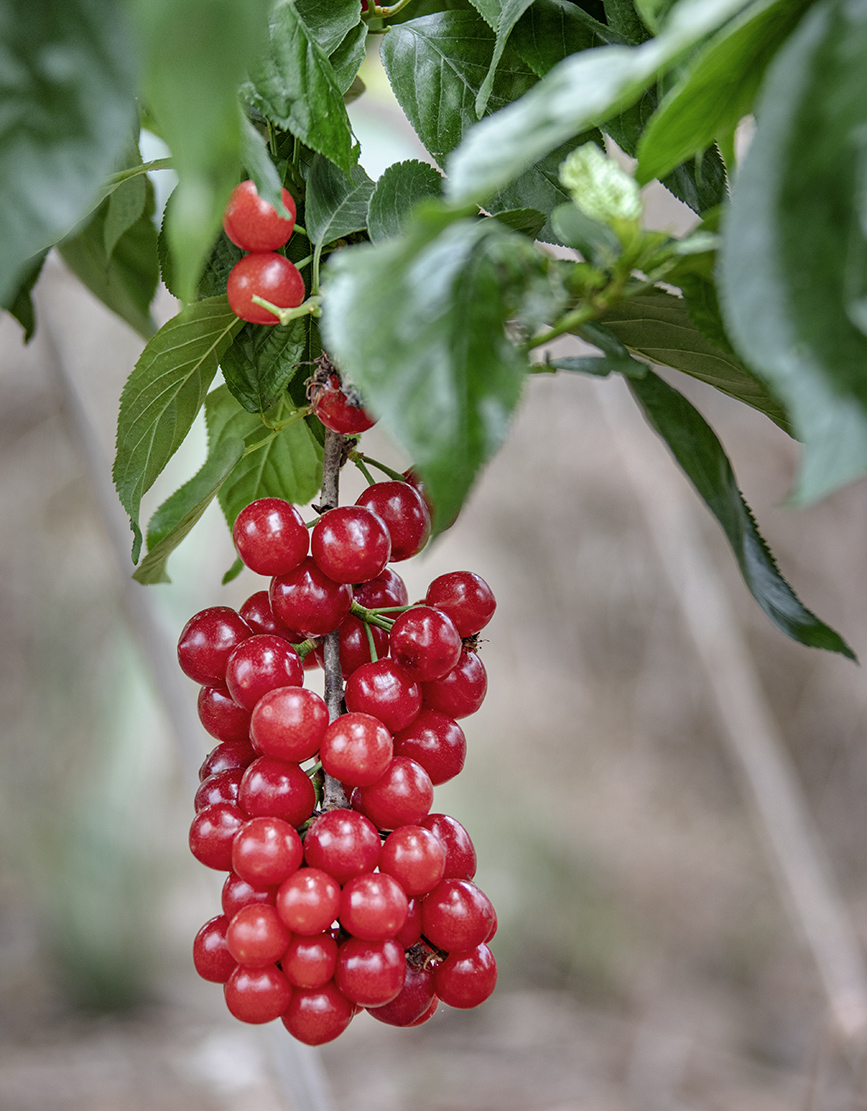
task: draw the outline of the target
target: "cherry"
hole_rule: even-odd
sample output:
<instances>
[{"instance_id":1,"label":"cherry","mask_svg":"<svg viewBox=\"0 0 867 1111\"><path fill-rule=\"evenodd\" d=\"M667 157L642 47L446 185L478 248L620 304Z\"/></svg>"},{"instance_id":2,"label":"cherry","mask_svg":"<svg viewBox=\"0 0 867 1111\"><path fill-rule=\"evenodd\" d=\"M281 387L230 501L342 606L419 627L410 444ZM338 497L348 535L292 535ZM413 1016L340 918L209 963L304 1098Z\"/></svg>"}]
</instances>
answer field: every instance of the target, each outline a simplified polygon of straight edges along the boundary
<instances>
[{"instance_id":1,"label":"cherry","mask_svg":"<svg viewBox=\"0 0 867 1111\"><path fill-rule=\"evenodd\" d=\"M401 576L387 566L378 576L363 583L356 585L354 589L354 599L363 606L370 609L403 606L408 604L408 594L406 586Z\"/></svg>"},{"instance_id":2,"label":"cherry","mask_svg":"<svg viewBox=\"0 0 867 1111\"><path fill-rule=\"evenodd\" d=\"M383 571L391 555L391 544L388 530L385 524L374 512L361 506L346 506L328 510L313 527L310 543L312 556L322 571L335 581L343 583L363 582L376 577Z\"/></svg>"},{"instance_id":3,"label":"cherry","mask_svg":"<svg viewBox=\"0 0 867 1111\"><path fill-rule=\"evenodd\" d=\"M408 912L408 899L400 884L391 876L378 873L366 873L349 879L343 888L339 913L340 922L344 929L355 937L373 941L393 938L405 924Z\"/></svg>"},{"instance_id":4,"label":"cherry","mask_svg":"<svg viewBox=\"0 0 867 1111\"><path fill-rule=\"evenodd\" d=\"M280 961L281 966L290 983L298 987L309 989L321 987L333 978L336 965L338 946L336 941L328 932L313 936L293 935Z\"/></svg>"},{"instance_id":5,"label":"cherry","mask_svg":"<svg viewBox=\"0 0 867 1111\"><path fill-rule=\"evenodd\" d=\"M233 526L233 540L244 564L258 574L270 576L287 573L295 568L308 553L309 537L303 519L293 505L281 498L268 497L255 500L240 511Z\"/></svg>"},{"instance_id":6,"label":"cherry","mask_svg":"<svg viewBox=\"0 0 867 1111\"><path fill-rule=\"evenodd\" d=\"M408 964L404 984L398 995L389 1003L379 1007L369 1009L368 1013L374 1018L390 1025L402 1027L414 1025L436 1002L433 973L425 969L416 969Z\"/></svg>"},{"instance_id":7,"label":"cherry","mask_svg":"<svg viewBox=\"0 0 867 1111\"><path fill-rule=\"evenodd\" d=\"M229 951L226 938L229 921L224 914L211 919L203 925L196 935L193 945L193 959L196 970L200 977L211 982L226 983L236 966L236 961Z\"/></svg>"},{"instance_id":8,"label":"cherry","mask_svg":"<svg viewBox=\"0 0 867 1111\"><path fill-rule=\"evenodd\" d=\"M379 860L381 843L376 827L362 814L352 811L336 809L326 812L314 820L304 836L304 856L307 864L330 874L338 883L343 884L354 876L376 869Z\"/></svg>"},{"instance_id":9,"label":"cherry","mask_svg":"<svg viewBox=\"0 0 867 1111\"><path fill-rule=\"evenodd\" d=\"M327 728L321 745L319 758L326 773L350 786L360 786L374 783L383 775L392 758L392 741L391 734L380 721L370 715L356 712L350 712L337 717Z\"/></svg>"},{"instance_id":10,"label":"cherry","mask_svg":"<svg viewBox=\"0 0 867 1111\"><path fill-rule=\"evenodd\" d=\"M371 661L371 651L365 623L353 615L349 615L339 626L339 648L342 674L344 678L348 678L361 666ZM389 634L378 626L370 625L375 650L378 657L386 655L389 649Z\"/></svg>"},{"instance_id":11,"label":"cherry","mask_svg":"<svg viewBox=\"0 0 867 1111\"><path fill-rule=\"evenodd\" d=\"M309 817L315 806L315 790L310 779L298 765L262 756L249 765L242 778L239 795L240 804L249 816L268 816L281 818L291 826L298 826Z\"/></svg>"},{"instance_id":12,"label":"cherry","mask_svg":"<svg viewBox=\"0 0 867 1111\"><path fill-rule=\"evenodd\" d=\"M487 675L482 661L475 652L463 648L459 661L455 667L442 678L422 684L422 697L424 706L439 711L453 719L459 719L469 716L477 711L484 700L487 690Z\"/></svg>"},{"instance_id":13,"label":"cherry","mask_svg":"<svg viewBox=\"0 0 867 1111\"><path fill-rule=\"evenodd\" d=\"M355 1013L354 1005L339 989L332 980L319 988L309 989L296 988L287 1009L282 1016L282 1021L288 1031L297 1039L306 1045L321 1045L333 1040L347 1028Z\"/></svg>"},{"instance_id":14,"label":"cherry","mask_svg":"<svg viewBox=\"0 0 867 1111\"><path fill-rule=\"evenodd\" d=\"M476 872L477 865L475 848L469 835L461 823L449 815L434 812L421 819L418 824L434 833L443 844L446 850L446 865L444 878L472 879Z\"/></svg>"},{"instance_id":15,"label":"cherry","mask_svg":"<svg viewBox=\"0 0 867 1111\"><path fill-rule=\"evenodd\" d=\"M288 980L275 964L262 968L248 968L240 966L232 973L224 988L226 1002L230 1012L241 1021L258 1024L269 1022L279 1017L286 1011L292 997L293 990Z\"/></svg>"},{"instance_id":16,"label":"cherry","mask_svg":"<svg viewBox=\"0 0 867 1111\"><path fill-rule=\"evenodd\" d=\"M433 890L445 876L446 851L441 841L430 831L420 826L408 825L391 832L383 844L380 856L380 872L393 877L408 895L423 895Z\"/></svg>"},{"instance_id":17,"label":"cherry","mask_svg":"<svg viewBox=\"0 0 867 1111\"><path fill-rule=\"evenodd\" d=\"M482 944L490 934L494 918L493 907L486 895L474 884L468 880L448 878L441 881L422 901L422 934L434 945L449 952L463 952Z\"/></svg>"},{"instance_id":18,"label":"cherry","mask_svg":"<svg viewBox=\"0 0 867 1111\"><path fill-rule=\"evenodd\" d=\"M432 709L422 709L410 725L394 735L395 754L413 759L425 769L434 785L439 785L455 777L463 769L466 753L466 738L462 728L451 718Z\"/></svg>"},{"instance_id":19,"label":"cherry","mask_svg":"<svg viewBox=\"0 0 867 1111\"><path fill-rule=\"evenodd\" d=\"M325 427L335 432L346 435L356 435L372 427L377 422L364 409L359 396L353 388L343 386L337 374L332 374L322 381L314 381L309 394L313 412Z\"/></svg>"},{"instance_id":20,"label":"cherry","mask_svg":"<svg viewBox=\"0 0 867 1111\"><path fill-rule=\"evenodd\" d=\"M408 726L417 716L421 707L421 690L419 685L405 675L392 659L380 659L375 662L365 663L352 672L347 682L344 696L348 710L366 713L378 718L388 730L394 733Z\"/></svg>"},{"instance_id":21,"label":"cherry","mask_svg":"<svg viewBox=\"0 0 867 1111\"><path fill-rule=\"evenodd\" d=\"M277 909L283 921L293 932L308 936L322 934L337 917L340 904L341 892L336 880L326 872L316 868L307 867L300 869L281 884L277 896Z\"/></svg>"},{"instance_id":22,"label":"cherry","mask_svg":"<svg viewBox=\"0 0 867 1111\"><path fill-rule=\"evenodd\" d=\"M237 704L224 686L211 686L202 686L197 699L197 708L200 721L210 735L222 741L234 741L247 742L249 738L250 724L250 712Z\"/></svg>"},{"instance_id":23,"label":"cherry","mask_svg":"<svg viewBox=\"0 0 867 1111\"><path fill-rule=\"evenodd\" d=\"M404 951L394 939L368 941L360 938L350 937L339 947L335 977L337 985L347 998L365 1007L376 1007L390 1002L399 994L404 982L406 971L406 963Z\"/></svg>"},{"instance_id":24,"label":"cherry","mask_svg":"<svg viewBox=\"0 0 867 1111\"><path fill-rule=\"evenodd\" d=\"M419 553L425 546L430 536L431 528L430 514L422 496L407 482L392 481L376 483L368 487L356 500L356 505L365 507L376 513L386 526L391 540L391 561L396 562L405 560Z\"/></svg>"},{"instance_id":25,"label":"cherry","mask_svg":"<svg viewBox=\"0 0 867 1111\"><path fill-rule=\"evenodd\" d=\"M278 636L292 643L299 643L304 637L289 628L275 617L271 608L269 593L266 589L254 593L243 603L239 610L239 614L249 626L254 634L269 634Z\"/></svg>"},{"instance_id":26,"label":"cherry","mask_svg":"<svg viewBox=\"0 0 867 1111\"><path fill-rule=\"evenodd\" d=\"M390 633L390 654L400 668L416 681L424 682L440 678L446 674L458 663L462 647L461 638L450 618L438 610L424 605L408 610L397 617Z\"/></svg>"},{"instance_id":27,"label":"cherry","mask_svg":"<svg viewBox=\"0 0 867 1111\"><path fill-rule=\"evenodd\" d=\"M270 598L273 611L278 620L310 637L324 636L335 629L348 614L352 600L352 589L348 584L338 583L326 575L311 557L307 557L297 568L288 574L275 577L271 583Z\"/></svg>"},{"instance_id":28,"label":"cherry","mask_svg":"<svg viewBox=\"0 0 867 1111\"><path fill-rule=\"evenodd\" d=\"M392 760L382 777L373 784L357 788L352 795L352 807L363 812L379 829L392 830L404 825L417 824L429 811L433 797L433 787L426 771L414 760L401 756L395 756Z\"/></svg>"},{"instance_id":29,"label":"cherry","mask_svg":"<svg viewBox=\"0 0 867 1111\"><path fill-rule=\"evenodd\" d=\"M231 871L224 882L221 897L221 903L224 914L230 921L243 906L255 903L275 905L277 888L272 886L262 887L252 885Z\"/></svg>"},{"instance_id":30,"label":"cherry","mask_svg":"<svg viewBox=\"0 0 867 1111\"><path fill-rule=\"evenodd\" d=\"M256 746L262 754L290 762L300 763L312 757L318 752L329 721L328 709L322 698L314 692L299 686L275 688L262 696L252 713L251 733Z\"/></svg>"},{"instance_id":31,"label":"cherry","mask_svg":"<svg viewBox=\"0 0 867 1111\"><path fill-rule=\"evenodd\" d=\"M415 1020L407 1024L410 1027L414 1027L419 1026L430 1020L436 1012L439 1002L439 998L434 994L432 1001L426 1010ZM372 1014L374 1012L367 1012Z\"/></svg>"},{"instance_id":32,"label":"cherry","mask_svg":"<svg viewBox=\"0 0 867 1111\"><path fill-rule=\"evenodd\" d=\"M279 817L255 817L247 822L236 835L232 849L232 868L242 879L253 885L264 887L279 885L301 865L303 854L302 842L295 829Z\"/></svg>"},{"instance_id":33,"label":"cherry","mask_svg":"<svg viewBox=\"0 0 867 1111\"><path fill-rule=\"evenodd\" d=\"M223 227L228 238L245 251L273 251L283 246L293 233L296 217L296 207L294 199L284 187L281 192L281 200L289 214L288 218L280 216L274 206L260 196L254 182L248 179L235 186L231 192L222 219Z\"/></svg>"},{"instance_id":34,"label":"cherry","mask_svg":"<svg viewBox=\"0 0 867 1111\"><path fill-rule=\"evenodd\" d=\"M216 803L237 803L240 783L244 768L234 768L213 775L202 781L194 797L194 805L196 812Z\"/></svg>"},{"instance_id":35,"label":"cherry","mask_svg":"<svg viewBox=\"0 0 867 1111\"><path fill-rule=\"evenodd\" d=\"M256 634L238 645L229 658L226 669L226 684L233 699L248 711L252 711L261 698L272 689L290 686L300 686L303 682L303 668L300 658L294 648L282 638L269 634Z\"/></svg>"},{"instance_id":36,"label":"cherry","mask_svg":"<svg viewBox=\"0 0 867 1111\"><path fill-rule=\"evenodd\" d=\"M233 650L245 639L251 636L251 630L231 607L217 606L199 612L188 621L181 632L177 650L180 667L187 676L199 683L207 685L223 685L227 661Z\"/></svg>"},{"instance_id":37,"label":"cherry","mask_svg":"<svg viewBox=\"0 0 867 1111\"><path fill-rule=\"evenodd\" d=\"M490 996L496 984L497 968L493 955L485 943L468 951L451 953L433 972L434 986L439 998L449 1006L465 1009L477 1006Z\"/></svg>"},{"instance_id":38,"label":"cherry","mask_svg":"<svg viewBox=\"0 0 867 1111\"><path fill-rule=\"evenodd\" d=\"M274 963L282 956L290 942L291 935L279 916L275 907L269 904L249 904L238 911L229 924L226 937L228 949L237 962L247 968L263 968Z\"/></svg>"},{"instance_id":39,"label":"cherry","mask_svg":"<svg viewBox=\"0 0 867 1111\"><path fill-rule=\"evenodd\" d=\"M478 633L490 620L496 608L496 602L492 590L478 574L466 571L455 571L439 576L429 586L424 603L446 612L454 623L461 637L467 637Z\"/></svg>"},{"instance_id":40,"label":"cherry","mask_svg":"<svg viewBox=\"0 0 867 1111\"><path fill-rule=\"evenodd\" d=\"M229 275L226 292L231 310L240 318L249 322L265 325L275 325L279 323L278 318L270 311L252 301L253 296L258 296L279 308L291 308L299 306L305 300L306 292L303 278L293 263L282 255L272 252L256 252L244 256L233 267Z\"/></svg>"},{"instance_id":41,"label":"cherry","mask_svg":"<svg viewBox=\"0 0 867 1111\"><path fill-rule=\"evenodd\" d=\"M409 898L408 909L406 923L394 937L406 951L420 940L422 929L421 904L420 900L416 898Z\"/></svg>"},{"instance_id":42,"label":"cherry","mask_svg":"<svg viewBox=\"0 0 867 1111\"><path fill-rule=\"evenodd\" d=\"M213 775L235 768L245 768L256 759L257 754L248 740L242 741L226 741L215 747L208 755L199 770L199 778L201 782Z\"/></svg>"},{"instance_id":43,"label":"cherry","mask_svg":"<svg viewBox=\"0 0 867 1111\"><path fill-rule=\"evenodd\" d=\"M235 836L247 819L247 815L235 804L224 802L204 807L194 818L189 831L189 843L191 852L202 864L213 869L227 871L231 869L232 855L232 843Z\"/></svg>"}]
</instances>

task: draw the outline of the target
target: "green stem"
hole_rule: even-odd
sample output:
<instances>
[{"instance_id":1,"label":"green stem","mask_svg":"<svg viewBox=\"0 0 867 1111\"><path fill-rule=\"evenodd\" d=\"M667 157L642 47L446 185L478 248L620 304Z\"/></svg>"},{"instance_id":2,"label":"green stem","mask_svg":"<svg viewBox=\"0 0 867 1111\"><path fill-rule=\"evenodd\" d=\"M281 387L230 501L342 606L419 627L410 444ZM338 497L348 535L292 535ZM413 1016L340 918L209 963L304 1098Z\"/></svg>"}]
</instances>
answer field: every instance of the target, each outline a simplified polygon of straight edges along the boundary
<instances>
[{"instance_id":1,"label":"green stem","mask_svg":"<svg viewBox=\"0 0 867 1111\"><path fill-rule=\"evenodd\" d=\"M367 481L369 485L375 485L376 481L365 464L360 453L354 452L350 454L350 458L361 472Z\"/></svg>"},{"instance_id":2,"label":"green stem","mask_svg":"<svg viewBox=\"0 0 867 1111\"><path fill-rule=\"evenodd\" d=\"M293 645L294 649L302 660L317 646L317 642L314 639L308 638L298 643Z\"/></svg>"},{"instance_id":3,"label":"green stem","mask_svg":"<svg viewBox=\"0 0 867 1111\"><path fill-rule=\"evenodd\" d=\"M371 609L370 612L375 615L390 613L394 612L401 613L411 609L416 608L417 604L411 604L413 605L384 607L376 607Z\"/></svg>"},{"instance_id":4,"label":"green stem","mask_svg":"<svg viewBox=\"0 0 867 1111\"><path fill-rule=\"evenodd\" d=\"M298 233L302 235L306 238L308 238L306 228L296 223L293 229L293 234Z\"/></svg>"},{"instance_id":5,"label":"green stem","mask_svg":"<svg viewBox=\"0 0 867 1111\"><path fill-rule=\"evenodd\" d=\"M254 295L251 299L253 303L257 304L267 309L275 315L281 325L285 325L296 319L309 315L316 317L321 316L321 303L319 298L313 295L300 305L293 308L282 308L274 305L261 297Z\"/></svg>"},{"instance_id":6,"label":"green stem","mask_svg":"<svg viewBox=\"0 0 867 1111\"><path fill-rule=\"evenodd\" d=\"M315 297L319 290L320 266L323 244L315 245L313 257L313 267L311 283L311 294Z\"/></svg>"},{"instance_id":7,"label":"green stem","mask_svg":"<svg viewBox=\"0 0 867 1111\"><path fill-rule=\"evenodd\" d=\"M105 186L108 193L124 182L134 177L151 171L174 168L173 160L169 158L158 159L117 172L106 179Z\"/></svg>"},{"instance_id":8,"label":"green stem","mask_svg":"<svg viewBox=\"0 0 867 1111\"><path fill-rule=\"evenodd\" d=\"M381 471L396 481L407 482L406 476L365 454L354 452L350 456L353 462L357 463L359 458L371 466Z\"/></svg>"},{"instance_id":9,"label":"green stem","mask_svg":"<svg viewBox=\"0 0 867 1111\"><path fill-rule=\"evenodd\" d=\"M312 411L312 406L307 406L295 411L292 415L284 420L275 422L267 426L278 433L295 423L309 416Z\"/></svg>"},{"instance_id":10,"label":"green stem","mask_svg":"<svg viewBox=\"0 0 867 1111\"><path fill-rule=\"evenodd\" d=\"M368 641L371 662L378 662L378 657L371 625L365 622L364 626Z\"/></svg>"},{"instance_id":11,"label":"green stem","mask_svg":"<svg viewBox=\"0 0 867 1111\"><path fill-rule=\"evenodd\" d=\"M300 270L310 264L312 260L312 255L308 255L303 259L296 263L295 262L296 269Z\"/></svg>"},{"instance_id":12,"label":"green stem","mask_svg":"<svg viewBox=\"0 0 867 1111\"><path fill-rule=\"evenodd\" d=\"M526 353L535 348L546 344L559 336L593 320L601 314L601 310L595 309L589 305L585 304L562 317L559 322L548 331L527 341L521 345L521 350Z\"/></svg>"},{"instance_id":13,"label":"green stem","mask_svg":"<svg viewBox=\"0 0 867 1111\"><path fill-rule=\"evenodd\" d=\"M242 458L245 458L274 440L278 434L278 430L274 430L267 436L265 438L246 448L243 453Z\"/></svg>"},{"instance_id":14,"label":"green stem","mask_svg":"<svg viewBox=\"0 0 867 1111\"><path fill-rule=\"evenodd\" d=\"M392 619L381 617L373 611L363 606L354 600L352 600L350 612L354 615L360 618L363 622L374 625L386 631L390 631L394 623Z\"/></svg>"}]
</instances>

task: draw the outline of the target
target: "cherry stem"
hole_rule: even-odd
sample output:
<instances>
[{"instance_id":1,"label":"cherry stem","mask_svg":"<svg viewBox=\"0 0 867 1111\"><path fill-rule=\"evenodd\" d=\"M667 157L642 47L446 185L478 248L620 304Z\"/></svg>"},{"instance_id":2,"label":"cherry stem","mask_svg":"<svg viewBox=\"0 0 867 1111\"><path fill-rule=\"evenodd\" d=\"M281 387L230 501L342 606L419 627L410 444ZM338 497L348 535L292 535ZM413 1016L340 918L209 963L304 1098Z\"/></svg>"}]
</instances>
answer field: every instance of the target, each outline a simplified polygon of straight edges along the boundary
<instances>
[{"instance_id":1,"label":"cherry stem","mask_svg":"<svg viewBox=\"0 0 867 1111\"><path fill-rule=\"evenodd\" d=\"M316 296L311 296L299 306L291 308L281 308L256 295L251 298L253 303L257 304L274 314L278 319L279 324L285 325L297 319L310 315L316 317L321 316L321 307L320 298Z\"/></svg>"},{"instance_id":2,"label":"cherry stem","mask_svg":"<svg viewBox=\"0 0 867 1111\"><path fill-rule=\"evenodd\" d=\"M353 462L360 467L362 467L363 473L368 474L368 472L363 469L362 464L367 464L381 471L396 481L407 482L406 476L365 454L358 452L353 452L350 456Z\"/></svg>"},{"instance_id":3,"label":"cherry stem","mask_svg":"<svg viewBox=\"0 0 867 1111\"><path fill-rule=\"evenodd\" d=\"M351 460L361 472L367 481L369 485L375 485L376 481L365 464L363 456L357 452L352 452L350 456Z\"/></svg>"},{"instance_id":4,"label":"cherry stem","mask_svg":"<svg viewBox=\"0 0 867 1111\"><path fill-rule=\"evenodd\" d=\"M378 662L378 655L376 649L374 637L370 623L365 623L364 626L368 642L371 662Z\"/></svg>"},{"instance_id":5,"label":"cherry stem","mask_svg":"<svg viewBox=\"0 0 867 1111\"><path fill-rule=\"evenodd\" d=\"M393 619L381 617L374 611L363 606L353 599L350 612L367 624L375 625L380 628L386 631L390 631L394 623Z\"/></svg>"},{"instance_id":6,"label":"cherry stem","mask_svg":"<svg viewBox=\"0 0 867 1111\"><path fill-rule=\"evenodd\" d=\"M417 608L417 604L413 604L411 605L401 606L379 607L372 608L369 612L376 615L394 612L401 613L413 608Z\"/></svg>"},{"instance_id":7,"label":"cherry stem","mask_svg":"<svg viewBox=\"0 0 867 1111\"><path fill-rule=\"evenodd\" d=\"M293 647L302 660L317 646L317 642L314 639L308 638L298 643L293 645Z\"/></svg>"}]
</instances>

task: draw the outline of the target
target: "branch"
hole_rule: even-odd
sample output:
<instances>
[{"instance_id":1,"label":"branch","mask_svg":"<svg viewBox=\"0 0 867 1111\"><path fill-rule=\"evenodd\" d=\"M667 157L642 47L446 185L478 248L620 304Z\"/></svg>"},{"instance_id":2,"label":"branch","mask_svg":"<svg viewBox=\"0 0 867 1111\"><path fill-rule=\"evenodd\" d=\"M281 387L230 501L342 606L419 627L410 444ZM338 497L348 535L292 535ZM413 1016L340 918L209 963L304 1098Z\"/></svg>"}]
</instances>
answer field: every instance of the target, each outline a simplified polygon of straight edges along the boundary
<instances>
[{"instance_id":1,"label":"branch","mask_svg":"<svg viewBox=\"0 0 867 1111\"><path fill-rule=\"evenodd\" d=\"M330 430L326 430L324 448L323 475L319 511L323 514L339 504L339 473L344 454L345 437ZM325 637L323 645L325 680L325 699L331 722L340 715L343 695L343 680L339 652L339 634L336 629ZM340 782L325 773L324 784L323 809L328 810L348 807L348 801Z\"/></svg>"}]
</instances>

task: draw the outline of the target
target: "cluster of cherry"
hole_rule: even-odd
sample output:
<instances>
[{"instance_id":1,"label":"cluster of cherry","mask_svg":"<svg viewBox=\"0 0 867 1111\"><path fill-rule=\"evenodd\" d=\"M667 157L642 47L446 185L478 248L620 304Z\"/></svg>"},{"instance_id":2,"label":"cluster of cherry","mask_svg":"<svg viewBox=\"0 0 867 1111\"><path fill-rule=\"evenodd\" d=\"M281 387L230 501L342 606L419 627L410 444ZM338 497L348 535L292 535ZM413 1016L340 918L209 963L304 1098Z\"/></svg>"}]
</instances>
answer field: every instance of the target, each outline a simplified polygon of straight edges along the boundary
<instances>
[{"instance_id":1,"label":"cluster of cherry","mask_svg":"<svg viewBox=\"0 0 867 1111\"><path fill-rule=\"evenodd\" d=\"M194 941L194 961L200 976L223 985L229 1011L246 1022L266 1022L279 1017L295 1038L317 1045L339 1036L360 1008L395 1026L420 1025L432 1016L439 1000L459 1008L474 1007L491 995L497 968L487 944L497 928L494 907L474 881L476 854L464 826L445 814L430 814L434 786L453 777L463 768L467 741L458 720L478 710L486 692L487 676L475 649L477 635L494 614L495 599L486 582L472 572L452 572L433 580L422 603L410 606L403 579L385 564L421 551L430 534L430 516L421 492L408 482L373 483L352 506L329 509L309 532L294 506L274 497L253 502L238 515L233 534L241 558L252 571L271 577L270 589L255 592L238 611L218 606L194 615L181 634L177 653L183 672L202 685L197 705L204 728L221 742L202 764L190 849L204 865L229 872L223 888L222 913L205 924ZM324 700L303 685L304 669L323 661L322 638L337 629L346 709L332 720Z\"/></svg>"}]
</instances>

